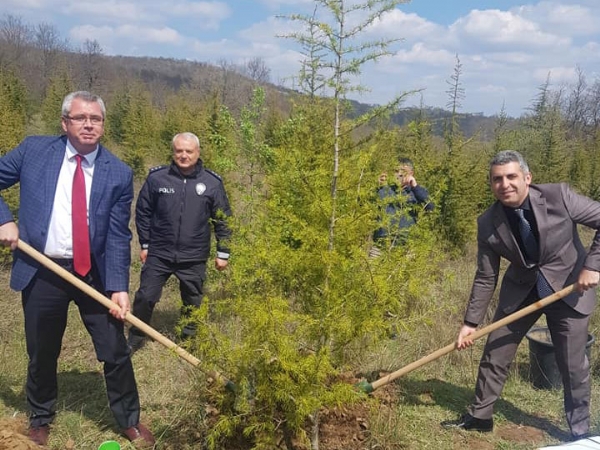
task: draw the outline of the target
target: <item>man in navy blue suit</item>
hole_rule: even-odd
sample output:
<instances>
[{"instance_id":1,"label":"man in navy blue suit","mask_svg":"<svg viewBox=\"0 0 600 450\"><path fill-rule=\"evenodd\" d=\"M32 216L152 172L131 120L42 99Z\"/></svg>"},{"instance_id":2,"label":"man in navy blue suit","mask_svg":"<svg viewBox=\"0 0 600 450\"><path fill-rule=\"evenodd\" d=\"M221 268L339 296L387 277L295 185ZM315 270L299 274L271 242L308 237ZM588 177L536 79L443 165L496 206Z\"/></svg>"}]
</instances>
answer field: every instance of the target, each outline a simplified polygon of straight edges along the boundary
<instances>
[{"instance_id":1,"label":"man in navy blue suit","mask_svg":"<svg viewBox=\"0 0 600 450\"><path fill-rule=\"evenodd\" d=\"M22 293L26 341L29 360L26 387L27 402L30 410L29 437L39 445L46 445L49 439L50 425L54 418L57 398L57 362L66 325L69 302L73 300L92 339L98 360L103 363L109 405L122 432L139 447L152 447L155 442L151 432L140 423L140 404L132 363L123 330L123 320L131 307L128 294L131 234L129 224L133 194L132 170L99 143L104 132L105 106L101 98L88 92L81 91L68 94L63 101L61 121L65 136L34 136L26 138L14 149L0 159L0 191L19 182L20 196L18 225L4 200L0 196L0 243L15 251L10 285L13 289ZM20 238L93 287L111 298L116 305L109 310L16 248ZM74 264L74 243L82 228L86 229L84 258L87 262L82 270L78 263L80 251ZM82 217L83 226L72 225L71 215ZM83 201L83 208L72 207L72 199L78 197ZM73 184L79 173L80 184Z\"/></svg>"}]
</instances>

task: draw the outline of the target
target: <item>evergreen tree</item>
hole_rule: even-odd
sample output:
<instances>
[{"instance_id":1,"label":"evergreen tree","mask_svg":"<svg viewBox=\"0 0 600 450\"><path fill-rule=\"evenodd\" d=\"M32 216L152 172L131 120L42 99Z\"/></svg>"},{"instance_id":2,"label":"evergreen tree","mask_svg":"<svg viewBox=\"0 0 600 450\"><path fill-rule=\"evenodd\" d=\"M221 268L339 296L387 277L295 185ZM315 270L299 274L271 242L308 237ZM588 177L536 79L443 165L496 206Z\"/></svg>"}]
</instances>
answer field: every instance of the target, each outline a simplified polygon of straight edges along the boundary
<instances>
[{"instance_id":1,"label":"evergreen tree","mask_svg":"<svg viewBox=\"0 0 600 450\"><path fill-rule=\"evenodd\" d=\"M0 70L0 124L0 155L3 155L18 145L21 140L25 137L27 120L27 92L25 87L19 79L10 71L4 70ZM16 218L18 214L19 196L18 187L14 186L2 192L2 196L13 213ZM0 251L0 260L4 263L8 263L11 258L10 248L4 247Z\"/></svg>"},{"instance_id":2,"label":"evergreen tree","mask_svg":"<svg viewBox=\"0 0 600 450\"><path fill-rule=\"evenodd\" d=\"M227 414L225 409L209 440L214 447L225 445L219 439L239 431L255 439L255 448L271 448L278 428L282 430L286 445L291 449L294 435L309 442L313 449L318 447L319 410L324 406L360 400L360 394L339 377L339 372L348 362L348 354L359 354L363 347L383 339L394 325L386 313L398 318L409 314L411 302L426 290L438 258L435 235L424 217L422 227L415 227L409 243L377 261L367 259L368 238L375 226L376 206L373 202L372 191L376 177L373 159L378 147L372 139L354 140L351 132L366 119L351 120L347 118L343 97L353 86L347 85L343 74L355 73L361 63L376 58L366 45L367 56L337 63L333 84L338 93L330 99L311 97L296 103L289 119L275 132L271 131L269 140L274 146L267 145L261 92L256 90L254 100L243 109L240 125L240 172L248 174L242 199L247 210L235 215L234 249L235 263L228 285L229 297L212 305L217 314L232 314L235 318L235 340L222 329L232 330L222 323L210 324L207 308L198 316L203 334L197 341L198 353L233 376L238 386L235 409ZM368 20L374 20L391 2L373 2L350 8L343 2L326 2L331 14L346 23L345 12L369 10ZM346 37L353 36L365 27L365 22L348 31ZM304 429L307 419L311 423L310 430ZM331 38L340 36L329 28Z\"/></svg>"},{"instance_id":3,"label":"evergreen tree","mask_svg":"<svg viewBox=\"0 0 600 450\"><path fill-rule=\"evenodd\" d=\"M531 108L532 113L525 119L525 127L521 129L519 148L517 148L527 159L534 177L534 183L541 183L567 181L572 157L566 137L567 130L565 120L561 110L561 100L562 92L551 92L550 87L550 77L540 88L538 94Z\"/></svg>"},{"instance_id":4,"label":"evergreen tree","mask_svg":"<svg viewBox=\"0 0 600 450\"><path fill-rule=\"evenodd\" d=\"M201 103L196 97L193 91L186 89L182 90L169 96L166 100L165 110L163 114L162 127L160 138L160 153L164 155L166 161L171 161L171 143L174 136L179 133L184 132L192 132L202 139L205 133L203 122L205 121ZM205 161L210 158L201 142L201 158Z\"/></svg>"},{"instance_id":5,"label":"evergreen tree","mask_svg":"<svg viewBox=\"0 0 600 450\"><path fill-rule=\"evenodd\" d=\"M62 103L66 95L73 91L73 84L67 71L63 70L56 75L50 78L45 97L42 102L41 109L41 116L43 124L43 129L44 133L52 135L58 135L63 134L60 118Z\"/></svg>"},{"instance_id":6,"label":"evergreen tree","mask_svg":"<svg viewBox=\"0 0 600 450\"><path fill-rule=\"evenodd\" d=\"M471 139L465 139L458 122L459 110L465 94L462 84L462 64L457 56L453 75L448 83L450 87L447 92L449 97L448 105L451 109L452 113L445 128L444 139L446 143L447 150L442 159L441 171L443 175L440 185L439 201L440 225L444 232L446 242L450 245L450 249L464 251L467 243L474 237L476 224L473 219L481 209L483 199L487 198L486 194L488 190L485 185L487 178L487 171L483 169L489 157L488 153L476 148Z\"/></svg>"},{"instance_id":7,"label":"evergreen tree","mask_svg":"<svg viewBox=\"0 0 600 450\"><path fill-rule=\"evenodd\" d=\"M25 87L19 79L10 71L4 70L0 70L0 122L2 125L0 128L0 153L3 154L17 145L25 136L27 120L27 92Z\"/></svg>"},{"instance_id":8,"label":"evergreen tree","mask_svg":"<svg viewBox=\"0 0 600 450\"><path fill-rule=\"evenodd\" d=\"M114 103L109 112L108 128L107 133L114 141L122 146L122 159L131 166L137 178L143 178L146 173L146 162L151 160L154 164L158 161L164 161L164 149L160 149L160 140L159 115L153 105L150 93L139 83L126 83L115 97Z\"/></svg>"}]
</instances>

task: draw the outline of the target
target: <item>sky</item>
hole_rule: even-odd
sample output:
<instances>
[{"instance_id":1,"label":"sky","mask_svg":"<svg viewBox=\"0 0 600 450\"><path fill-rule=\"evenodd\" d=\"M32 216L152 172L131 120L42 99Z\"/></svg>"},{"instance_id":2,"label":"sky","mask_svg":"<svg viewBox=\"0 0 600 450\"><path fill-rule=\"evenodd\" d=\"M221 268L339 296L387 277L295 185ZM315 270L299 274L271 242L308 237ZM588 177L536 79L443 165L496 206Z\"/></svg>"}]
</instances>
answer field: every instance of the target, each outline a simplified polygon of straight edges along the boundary
<instances>
[{"instance_id":1,"label":"sky","mask_svg":"<svg viewBox=\"0 0 600 450\"><path fill-rule=\"evenodd\" d=\"M363 103L384 104L407 92L403 106L422 105L445 108L448 102L449 82L459 59L461 66L461 84L464 91L460 112L493 115L503 110L514 118L527 112L540 88L549 80L551 88L572 87L582 72L589 85L600 79L600 0L414 0L400 5L364 31L364 39L396 40L389 49L393 54L362 66L359 83L368 90L350 96ZM96 40L106 55L165 57L217 64L224 61L241 65L260 57L270 70L272 82L294 89L293 77L298 73L302 56L295 40L281 37L295 31L303 32L300 22L288 20L291 14L311 15L316 3L311 0L227 0L205 1L177 0L1 0L0 18L13 15L30 24L49 23L55 26L74 48L80 47L85 40ZM360 23L360 17L350 16L350 22Z\"/></svg>"}]
</instances>

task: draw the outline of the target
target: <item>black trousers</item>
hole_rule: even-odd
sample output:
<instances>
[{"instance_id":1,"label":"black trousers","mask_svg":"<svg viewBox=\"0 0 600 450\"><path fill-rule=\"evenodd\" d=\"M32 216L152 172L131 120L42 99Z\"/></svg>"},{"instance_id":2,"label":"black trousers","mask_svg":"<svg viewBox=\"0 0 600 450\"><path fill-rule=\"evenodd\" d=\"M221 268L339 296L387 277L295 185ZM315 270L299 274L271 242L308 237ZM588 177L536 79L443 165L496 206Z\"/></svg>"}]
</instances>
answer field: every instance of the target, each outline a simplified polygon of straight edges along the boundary
<instances>
[{"instance_id":1,"label":"black trousers","mask_svg":"<svg viewBox=\"0 0 600 450\"><path fill-rule=\"evenodd\" d=\"M152 255L148 257L142 268L139 288L135 295L133 310L133 314L145 323L149 323L154 309L161 297L163 287L171 275L175 275L178 279L184 310L200 306L203 295L203 285L206 278L206 261L183 262L179 263L166 260ZM142 332L133 327L131 331L140 335Z\"/></svg>"},{"instance_id":2,"label":"black trousers","mask_svg":"<svg viewBox=\"0 0 600 450\"><path fill-rule=\"evenodd\" d=\"M103 363L109 405L119 427L126 428L139 424L140 408L138 392L128 348L124 334L123 323L111 316L106 308L57 275L45 268L40 268L36 276L22 293L22 301L25 323L25 332L29 361L26 385L27 402L30 409L30 425L36 427L51 423L54 418L58 392L57 383L57 363L66 326L69 303L72 299L78 307L81 318L92 340L98 360ZM84 281L102 292L93 268L91 274L85 277ZM65 260L58 263L64 268L72 272L72 260Z\"/></svg>"}]
</instances>

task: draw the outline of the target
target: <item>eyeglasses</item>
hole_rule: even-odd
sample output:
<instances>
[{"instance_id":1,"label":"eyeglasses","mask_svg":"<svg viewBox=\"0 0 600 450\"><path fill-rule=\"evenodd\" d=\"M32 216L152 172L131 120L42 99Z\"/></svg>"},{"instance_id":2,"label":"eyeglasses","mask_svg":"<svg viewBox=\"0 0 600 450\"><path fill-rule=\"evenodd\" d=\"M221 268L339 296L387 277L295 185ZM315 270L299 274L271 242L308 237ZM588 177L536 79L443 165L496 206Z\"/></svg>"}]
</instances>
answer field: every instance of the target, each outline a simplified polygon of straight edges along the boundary
<instances>
[{"instance_id":1,"label":"eyeglasses","mask_svg":"<svg viewBox=\"0 0 600 450\"><path fill-rule=\"evenodd\" d=\"M79 115L75 116L65 116L65 118L76 124L80 125L85 123L89 120L91 124L95 126L100 125L104 122L104 118L100 116L90 116L90 117L82 115Z\"/></svg>"}]
</instances>

